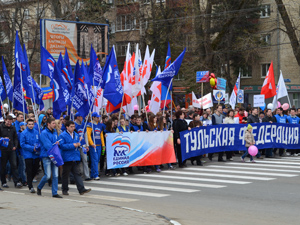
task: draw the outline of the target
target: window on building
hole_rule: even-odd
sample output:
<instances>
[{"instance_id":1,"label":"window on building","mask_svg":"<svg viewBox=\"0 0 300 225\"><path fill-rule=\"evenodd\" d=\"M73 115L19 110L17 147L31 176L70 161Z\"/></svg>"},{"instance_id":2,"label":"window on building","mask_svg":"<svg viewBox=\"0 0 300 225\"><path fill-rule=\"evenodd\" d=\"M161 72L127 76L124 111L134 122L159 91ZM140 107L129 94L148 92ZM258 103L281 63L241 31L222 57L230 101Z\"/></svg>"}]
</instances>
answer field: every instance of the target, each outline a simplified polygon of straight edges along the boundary
<instances>
[{"instance_id":1,"label":"window on building","mask_svg":"<svg viewBox=\"0 0 300 225\"><path fill-rule=\"evenodd\" d=\"M241 78L252 78L252 67L250 66L246 66L242 68L242 67L239 68L239 72L241 76Z\"/></svg>"},{"instance_id":2,"label":"window on building","mask_svg":"<svg viewBox=\"0 0 300 225\"><path fill-rule=\"evenodd\" d=\"M29 19L30 17L29 13L29 9L24 9L24 17L25 19Z\"/></svg>"},{"instance_id":3,"label":"window on building","mask_svg":"<svg viewBox=\"0 0 300 225\"><path fill-rule=\"evenodd\" d=\"M271 64L269 63L265 64L261 64L261 77L264 78L265 78L268 72L269 68Z\"/></svg>"},{"instance_id":4,"label":"window on building","mask_svg":"<svg viewBox=\"0 0 300 225\"><path fill-rule=\"evenodd\" d=\"M260 16L261 18L265 18L270 17L271 9L271 8L270 4L264 4L266 5L262 5L261 14Z\"/></svg>"},{"instance_id":5,"label":"window on building","mask_svg":"<svg viewBox=\"0 0 300 225\"><path fill-rule=\"evenodd\" d=\"M134 30L139 29L139 23L136 18L130 15L121 15L117 17L116 30L117 31L123 31Z\"/></svg>"},{"instance_id":6,"label":"window on building","mask_svg":"<svg viewBox=\"0 0 300 225\"><path fill-rule=\"evenodd\" d=\"M262 44L265 45L271 45L271 34L263 34L261 37Z\"/></svg>"},{"instance_id":7,"label":"window on building","mask_svg":"<svg viewBox=\"0 0 300 225\"><path fill-rule=\"evenodd\" d=\"M128 44L128 42L118 42L120 43L116 43L116 54L119 56L126 56ZM132 56L134 49L135 51L135 43L130 43L130 53Z\"/></svg>"}]
</instances>

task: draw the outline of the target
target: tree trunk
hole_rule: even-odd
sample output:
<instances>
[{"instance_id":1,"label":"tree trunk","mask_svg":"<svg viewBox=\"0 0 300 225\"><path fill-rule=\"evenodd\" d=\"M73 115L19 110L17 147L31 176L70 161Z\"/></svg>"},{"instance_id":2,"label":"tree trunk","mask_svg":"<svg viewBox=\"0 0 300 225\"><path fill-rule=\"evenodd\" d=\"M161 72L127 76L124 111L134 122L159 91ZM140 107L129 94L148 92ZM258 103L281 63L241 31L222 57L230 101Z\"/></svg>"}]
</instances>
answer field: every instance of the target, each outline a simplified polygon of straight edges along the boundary
<instances>
[{"instance_id":1,"label":"tree trunk","mask_svg":"<svg viewBox=\"0 0 300 225\"><path fill-rule=\"evenodd\" d=\"M300 46L299 41L296 34L295 29L293 26L287 11L285 6L282 0L275 0L276 4L277 4L278 10L280 14L286 28L286 32L290 40L293 51L294 54L298 64L300 67Z\"/></svg>"}]
</instances>

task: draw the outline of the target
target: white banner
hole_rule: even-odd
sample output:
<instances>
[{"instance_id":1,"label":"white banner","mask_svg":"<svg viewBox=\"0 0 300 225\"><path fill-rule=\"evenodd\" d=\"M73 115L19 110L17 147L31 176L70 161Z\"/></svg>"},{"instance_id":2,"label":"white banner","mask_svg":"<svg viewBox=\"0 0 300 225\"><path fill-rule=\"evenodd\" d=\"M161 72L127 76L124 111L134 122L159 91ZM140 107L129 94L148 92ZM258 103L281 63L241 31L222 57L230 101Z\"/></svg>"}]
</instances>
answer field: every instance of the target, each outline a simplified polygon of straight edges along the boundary
<instances>
[{"instance_id":1,"label":"white banner","mask_svg":"<svg viewBox=\"0 0 300 225\"><path fill-rule=\"evenodd\" d=\"M254 95L253 100L253 107L261 107L265 106L265 95Z\"/></svg>"}]
</instances>

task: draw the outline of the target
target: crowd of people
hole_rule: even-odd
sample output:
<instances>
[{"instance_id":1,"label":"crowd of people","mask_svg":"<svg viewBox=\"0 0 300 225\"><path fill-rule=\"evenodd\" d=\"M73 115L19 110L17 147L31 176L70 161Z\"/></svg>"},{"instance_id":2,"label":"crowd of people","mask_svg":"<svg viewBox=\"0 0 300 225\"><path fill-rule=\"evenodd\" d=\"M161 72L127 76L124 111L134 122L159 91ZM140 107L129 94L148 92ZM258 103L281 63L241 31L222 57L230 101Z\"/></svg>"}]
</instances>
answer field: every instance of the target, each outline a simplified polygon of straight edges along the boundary
<instances>
[{"instance_id":1,"label":"crowd of people","mask_svg":"<svg viewBox=\"0 0 300 225\"><path fill-rule=\"evenodd\" d=\"M174 146L177 162L167 164L167 169L183 168L187 166L186 160L182 162L180 132L202 126L212 126L220 124L249 124L245 135L246 147L255 144L251 124L264 122L271 123L286 123L299 124L300 118L300 109L291 108L288 112L279 107L273 112L269 109L262 111L248 105L246 110L242 107L230 109L223 105L217 105L214 111L210 108L202 110L189 105L188 109L177 106L172 113L169 111L156 113L135 111L135 115L129 116L122 114L101 115L95 112L84 118L78 113L67 116L67 111L62 114L59 120L52 117L52 108L35 114L32 106L28 106L28 115L15 110L10 114L8 105L4 104L2 113L4 118L0 120L0 137L9 139L8 147L2 146L0 152L1 162L0 171L2 188L9 188L7 180L12 180L16 188L27 186L30 192L42 195L42 190L46 183L52 186L52 197L63 198L58 193L58 184L61 183L62 195L69 195L69 183L76 184L78 192L82 195L88 193L92 189L86 189L83 181L100 180L100 172L103 171L106 176L127 176L134 173L133 167L108 170L106 166L106 138L108 133L141 132L158 132L170 130L173 134ZM49 157L47 151L57 144L58 145L64 162L63 166L57 167ZM234 156L240 153L239 148L234 151L226 151L226 161L223 152L218 152L218 162L232 161ZM214 154L210 153L202 156L190 158L192 165L203 166L205 156L212 162ZM137 170L145 173L160 172L164 165L152 165L154 166L137 167ZM259 151L256 157L262 160L262 154L269 159L275 156L277 149L265 149ZM284 154L298 156L299 150L292 150L278 149L279 157ZM243 163L248 154L247 150L240 156ZM33 184L41 177L35 191ZM251 156L250 162L255 162ZM38 176L41 172L44 176Z\"/></svg>"}]
</instances>

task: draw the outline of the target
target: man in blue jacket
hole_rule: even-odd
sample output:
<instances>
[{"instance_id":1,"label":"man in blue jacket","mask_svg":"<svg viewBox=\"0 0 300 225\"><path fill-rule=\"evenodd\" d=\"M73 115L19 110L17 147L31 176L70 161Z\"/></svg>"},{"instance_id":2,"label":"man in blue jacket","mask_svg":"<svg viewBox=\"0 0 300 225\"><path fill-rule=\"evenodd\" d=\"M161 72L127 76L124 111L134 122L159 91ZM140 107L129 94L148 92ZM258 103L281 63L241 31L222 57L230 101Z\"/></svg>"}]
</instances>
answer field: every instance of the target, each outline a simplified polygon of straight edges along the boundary
<instances>
[{"instance_id":1,"label":"man in blue jacket","mask_svg":"<svg viewBox=\"0 0 300 225\"><path fill-rule=\"evenodd\" d=\"M74 133L75 128L75 124L74 122L69 120L65 122L65 124L66 130L58 137L61 141L59 146L61 150L62 154L63 161L64 161L62 177L62 191L63 195L69 195L68 190L69 190L68 185L68 183L70 172L73 174L77 188L80 194L81 195L82 195L91 191L91 189L85 189L82 178L81 177L79 173L79 164L81 159L80 154L80 150L79 150L81 138L79 138L79 136L75 131Z\"/></svg>"},{"instance_id":2,"label":"man in blue jacket","mask_svg":"<svg viewBox=\"0 0 300 225\"><path fill-rule=\"evenodd\" d=\"M45 173L40 182L37 188L37 195L41 195L41 190L51 177L51 170L52 172L52 196L56 198L62 198L61 196L57 194L58 186L58 169L48 156L47 151L51 149L52 148L54 144L59 144L59 141L57 141L57 133L55 129L56 125L55 120L55 118L51 117L47 119L47 127L41 132L40 139L41 150L40 157L42 158L44 169L44 173Z\"/></svg>"},{"instance_id":3,"label":"man in blue jacket","mask_svg":"<svg viewBox=\"0 0 300 225\"><path fill-rule=\"evenodd\" d=\"M27 122L27 127L21 134L20 141L20 145L23 151L23 155L25 160L26 168L27 179L28 187L30 191L30 193L35 193L32 182L39 169L39 147L40 149L39 140L39 132L35 129L34 128L34 120L29 119Z\"/></svg>"}]
</instances>

